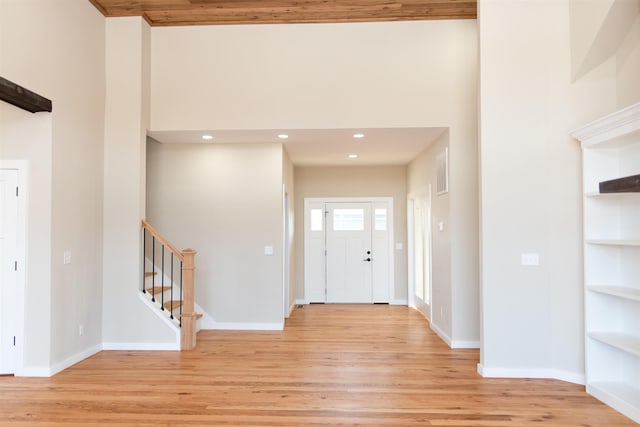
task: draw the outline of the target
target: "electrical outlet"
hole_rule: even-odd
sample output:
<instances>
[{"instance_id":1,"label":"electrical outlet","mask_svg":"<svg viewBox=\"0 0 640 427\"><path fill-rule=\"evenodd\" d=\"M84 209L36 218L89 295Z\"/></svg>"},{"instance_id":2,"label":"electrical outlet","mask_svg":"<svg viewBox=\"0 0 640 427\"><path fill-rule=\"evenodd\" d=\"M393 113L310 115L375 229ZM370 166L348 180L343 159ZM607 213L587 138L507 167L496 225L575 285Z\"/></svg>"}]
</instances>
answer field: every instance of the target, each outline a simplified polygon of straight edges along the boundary
<instances>
[{"instance_id":1,"label":"electrical outlet","mask_svg":"<svg viewBox=\"0 0 640 427\"><path fill-rule=\"evenodd\" d=\"M79 336L83 336L84 332L84 325L82 324L80 324L78 328L78 332Z\"/></svg>"},{"instance_id":2,"label":"electrical outlet","mask_svg":"<svg viewBox=\"0 0 640 427\"><path fill-rule=\"evenodd\" d=\"M71 262L71 251L67 250L68 251L64 251L63 256L63 264L70 264Z\"/></svg>"}]
</instances>

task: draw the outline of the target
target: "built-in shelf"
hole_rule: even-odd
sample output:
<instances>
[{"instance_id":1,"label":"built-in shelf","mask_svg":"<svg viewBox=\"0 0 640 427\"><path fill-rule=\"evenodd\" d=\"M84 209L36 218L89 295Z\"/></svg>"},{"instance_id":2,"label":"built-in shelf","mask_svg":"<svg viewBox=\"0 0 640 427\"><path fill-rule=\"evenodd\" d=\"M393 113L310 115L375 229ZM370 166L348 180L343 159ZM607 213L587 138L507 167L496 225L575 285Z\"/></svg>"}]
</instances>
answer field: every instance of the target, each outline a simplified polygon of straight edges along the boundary
<instances>
[{"instance_id":1,"label":"built-in shelf","mask_svg":"<svg viewBox=\"0 0 640 427\"><path fill-rule=\"evenodd\" d=\"M604 193L592 192L588 192L583 195L588 198L596 198L611 199L626 198L633 199L635 198L640 199L640 192L635 192L613 193Z\"/></svg>"},{"instance_id":2,"label":"built-in shelf","mask_svg":"<svg viewBox=\"0 0 640 427\"><path fill-rule=\"evenodd\" d=\"M588 337L609 345L618 349L634 355L640 357L640 338L626 334L610 332L588 332Z\"/></svg>"},{"instance_id":3,"label":"built-in shelf","mask_svg":"<svg viewBox=\"0 0 640 427\"><path fill-rule=\"evenodd\" d=\"M594 245L617 246L640 246L640 240L633 240L611 239L587 239L585 243Z\"/></svg>"},{"instance_id":4,"label":"built-in shelf","mask_svg":"<svg viewBox=\"0 0 640 427\"><path fill-rule=\"evenodd\" d=\"M618 297L626 299L640 302L640 289L633 288L620 286L600 285L591 285L586 288L590 291L595 292L602 294Z\"/></svg>"},{"instance_id":5,"label":"built-in shelf","mask_svg":"<svg viewBox=\"0 0 640 427\"><path fill-rule=\"evenodd\" d=\"M599 184L605 181L640 174L640 102L593 122L571 133L581 142L583 157L584 214L585 272L586 388L589 393L640 424L640 385L638 379L638 370L640 366L640 331L637 324L640 296L640 286L632 287L640 274L640 235L640 192L612 193L598 193ZM607 285L607 280L616 285Z\"/></svg>"}]
</instances>

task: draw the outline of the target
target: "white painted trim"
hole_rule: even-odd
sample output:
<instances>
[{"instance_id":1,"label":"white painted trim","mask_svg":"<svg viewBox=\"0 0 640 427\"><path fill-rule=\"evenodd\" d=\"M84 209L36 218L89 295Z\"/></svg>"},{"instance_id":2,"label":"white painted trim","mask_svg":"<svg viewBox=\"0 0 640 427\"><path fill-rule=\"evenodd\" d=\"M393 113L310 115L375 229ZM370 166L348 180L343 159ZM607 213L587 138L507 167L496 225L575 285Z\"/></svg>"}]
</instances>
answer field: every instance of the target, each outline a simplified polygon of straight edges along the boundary
<instances>
[{"instance_id":1,"label":"white painted trim","mask_svg":"<svg viewBox=\"0 0 640 427\"><path fill-rule=\"evenodd\" d=\"M103 344L98 344L73 355L60 362L57 363L51 366L50 371L50 377L68 368L85 359L90 357L99 352L103 349Z\"/></svg>"},{"instance_id":2,"label":"white painted trim","mask_svg":"<svg viewBox=\"0 0 640 427\"><path fill-rule=\"evenodd\" d=\"M477 369L478 373L483 377L488 378L524 378L547 379L555 379L576 384L583 385L585 384L585 374L556 369L546 368L488 368L479 363L478 362Z\"/></svg>"},{"instance_id":3,"label":"white painted trim","mask_svg":"<svg viewBox=\"0 0 640 427\"><path fill-rule=\"evenodd\" d=\"M180 351L180 347L179 344L166 342L164 343L156 343L148 342L150 343L138 342L113 342L109 343L103 343L103 350L109 351L112 350L116 350L123 351L121 350L136 351Z\"/></svg>"},{"instance_id":4,"label":"white painted trim","mask_svg":"<svg viewBox=\"0 0 640 427\"><path fill-rule=\"evenodd\" d=\"M453 348L452 346L453 342L451 338L440 328L435 324L432 322L430 322L430 326L433 331L451 348Z\"/></svg>"},{"instance_id":5,"label":"white painted trim","mask_svg":"<svg viewBox=\"0 0 640 427\"><path fill-rule=\"evenodd\" d=\"M295 301L294 303L290 304L288 311L287 319L289 317L290 317L293 312L294 308L295 310L296 305Z\"/></svg>"},{"instance_id":6,"label":"white painted trim","mask_svg":"<svg viewBox=\"0 0 640 427\"><path fill-rule=\"evenodd\" d=\"M29 188L28 181L29 174L28 161L24 160L0 160L0 169L10 169L17 170L17 176L20 195L18 199L17 236L17 241L16 256L18 264L16 299L17 310L16 311L16 357L14 373L15 376L25 376L24 357L25 325L25 292L27 285L26 267L27 265L28 207ZM36 372L40 372L40 368L35 368ZM35 375L38 376L49 376L47 375Z\"/></svg>"},{"instance_id":7,"label":"white painted trim","mask_svg":"<svg viewBox=\"0 0 640 427\"><path fill-rule=\"evenodd\" d=\"M389 297L389 303L395 300L395 242L394 217L395 213L394 198L391 196L384 196L380 197L304 197L303 202L304 209L303 218L306 218L307 212L311 203L348 203L352 202L357 203L368 202L372 204L377 203L386 203L389 210L388 222L389 244L389 283L388 287ZM303 220L304 234L303 252L305 269L305 282L303 286L306 294L307 255L308 250L307 243L309 241L308 232L305 222ZM326 226L323 231L326 233Z\"/></svg>"},{"instance_id":8,"label":"white painted trim","mask_svg":"<svg viewBox=\"0 0 640 427\"><path fill-rule=\"evenodd\" d=\"M225 322L216 322L212 330L235 330L258 331L280 331L284 329L284 323L247 323Z\"/></svg>"},{"instance_id":9,"label":"white painted trim","mask_svg":"<svg viewBox=\"0 0 640 427\"><path fill-rule=\"evenodd\" d=\"M303 299L296 299L295 302L296 305L306 305L310 303L307 300Z\"/></svg>"},{"instance_id":10,"label":"white painted trim","mask_svg":"<svg viewBox=\"0 0 640 427\"><path fill-rule=\"evenodd\" d=\"M160 303L151 301L151 295L144 293L140 291L138 294L139 299L146 305L150 308L151 312L155 314L159 318L170 328L174 331L175 335L175 343L166 343L175 346L179 351L181 344L181 333L180 329L169 316L168 311L164 310L160 310Z\"/></svg>"},{"instance_id":11,"label":"white painted trim","mask_svg":"<svg viewBox=\"0 0 640 427\"><path fill-rule=\"evenodd\" d=\"M71 356L60 362L56 363L49 367L45 367L41 366L37 367L24 367L20 373L16 373L15 376L28 377L50 377L94 355L103 350L103 344L98 344L86 349Z\"/></svg>"},{"instance_id":12,"label":"white painted trim","mask_svg":"<svg viewBox=\"0 0 640 427\"><path fill-rule=\"evenodd\" d=\"M51 377L51 371L49 367L37 366L31 367L27 366L22 368L20 373L16 373L15 376L26 377Z\"/></svg>"},{"instance_id":13,"label":"white painted trim","mask_svg":"<svg viewBox=\"0 0 640 427\"><path fill-rule=\"evenodd\" d=\"M480 347L480 341L473 341L457 340L453 340L451 344L451 348L454 349L479 349Z\"/></svg>"},{"instance_id":14,"label":"white painted trim","mask_svg":"<svg viewBox=\"0 0 640 427\"><path fill-rule=\"evenodd\" d=\"M408 302L407 299L395 299L389 302L390 305L395 305L408 306Z\"/></svg>"},{"instance_id":15,"label":"white painted trim","mask_svg":"<svg viewBox=\"0 0 640 427\"><path fill-rule=\"evenodd\" d=\"M604 142L608 144L612 140L618 139L634 133L640 131L640 102L629 106L618 111L596 120L570 132L571 136L581 141L583 148L593 146Z\"/></svg>"}]
</instances>

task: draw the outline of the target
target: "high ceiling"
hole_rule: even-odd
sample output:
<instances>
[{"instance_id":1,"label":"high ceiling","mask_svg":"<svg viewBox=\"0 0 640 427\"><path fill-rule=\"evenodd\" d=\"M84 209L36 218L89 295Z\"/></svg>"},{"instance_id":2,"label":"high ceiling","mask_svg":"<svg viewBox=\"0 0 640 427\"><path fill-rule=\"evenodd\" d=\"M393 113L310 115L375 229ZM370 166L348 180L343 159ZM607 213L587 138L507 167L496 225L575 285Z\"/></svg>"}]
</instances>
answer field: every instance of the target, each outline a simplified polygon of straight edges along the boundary
<instances>
[{"instance_id":1,"label":"high ceiling","mask_svg":"<svg viewBox=\"0 0 640 427\"><path fill-rule=\"evenodd\" d=\"M89 0L105 17L141 16L152 26L208 25L229 24L323 23L425 20L462 19L477 19L477 0L128 0ZM406 164L442 134L445 128L378 128L372 129L243 130L153 131L148 134L158 141L164 143L248 143L281 142L294 164L307 166L322 165L343 165ZM352 134L362 132L366 136L361 139L354 139ZM279 133L288 133L289 139L278 140ZM202 140L202 134L212 134L213 140ZM348 154L358 154L358 159L349 158Z\"/></svg>"},{"instance_id":2,"label":"high ceiling","mask_svg":"<svg viewBox=\"0 0 640 427\"><path fill-rule=\"evenodd\" d=\"M354 22L422 20L460 19L477 19L477 0L130 0L88 0L107 17L130 16L142 16L153 26L240 24L290 23Z\"/></svg>"}]
</instances>

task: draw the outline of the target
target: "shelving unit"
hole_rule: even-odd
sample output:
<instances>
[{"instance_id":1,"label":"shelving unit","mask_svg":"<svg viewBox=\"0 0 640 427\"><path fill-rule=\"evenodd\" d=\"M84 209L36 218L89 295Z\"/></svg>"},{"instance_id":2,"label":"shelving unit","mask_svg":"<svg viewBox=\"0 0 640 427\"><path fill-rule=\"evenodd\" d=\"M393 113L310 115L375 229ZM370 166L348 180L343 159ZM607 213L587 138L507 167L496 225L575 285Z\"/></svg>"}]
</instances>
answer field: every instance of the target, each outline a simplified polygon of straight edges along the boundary
<instances>
[{"instance_id":1,"label":"shelving unit","mask_svg":"<svg viewBox=\"0 0 640 427\"><path fill-rule=\"evenodd\" d=\"M572 132L572 136L581 142L583 153L585 300L585 335L586 391L640 424L640 192L600 194L598 186L600 182L632 175L640 174L640 102L600 119Z\"/></svg>"}]
</instances>

